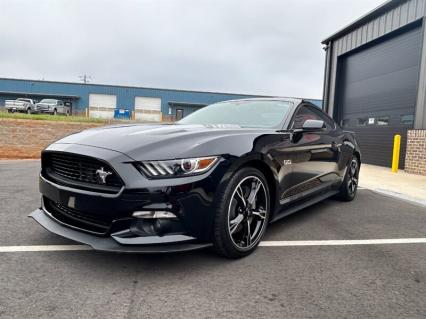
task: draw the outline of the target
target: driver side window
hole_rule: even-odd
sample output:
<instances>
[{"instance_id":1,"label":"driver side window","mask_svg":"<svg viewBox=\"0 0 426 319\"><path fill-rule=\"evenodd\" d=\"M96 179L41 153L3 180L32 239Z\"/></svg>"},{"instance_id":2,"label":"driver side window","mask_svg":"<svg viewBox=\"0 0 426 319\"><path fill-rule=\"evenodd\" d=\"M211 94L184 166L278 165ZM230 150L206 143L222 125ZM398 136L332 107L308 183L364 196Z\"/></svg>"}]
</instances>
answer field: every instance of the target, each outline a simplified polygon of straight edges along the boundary
<instances>
[{"instance_id":1,"label":"driver side window","mask_svg":"<svg viewBox=\"0 0 426 319\"><path fill-rule=\"evenodd\" d=\"M301 129L306 120L322 120L318 115L317 113L312 111L309 107L305 106L301 106L297 111L293 119L292 125L291 128L294 129Z\"/></svg>"},{"instance_id":2,"label":"driver side window","mask_svg":"<svg viewBox=\"0 0 426 319\"><path fill-rule=\"evenodd\" d=\"M331 119L330 119L326 116L321 114L321 111L319 111L309 106L301 106L296 112L291 125L291 129L301 129L306 120L321 120L325 123L327 130L330 130L334 128L334 124L333 124Z\"/></svg>"}]
</instances>

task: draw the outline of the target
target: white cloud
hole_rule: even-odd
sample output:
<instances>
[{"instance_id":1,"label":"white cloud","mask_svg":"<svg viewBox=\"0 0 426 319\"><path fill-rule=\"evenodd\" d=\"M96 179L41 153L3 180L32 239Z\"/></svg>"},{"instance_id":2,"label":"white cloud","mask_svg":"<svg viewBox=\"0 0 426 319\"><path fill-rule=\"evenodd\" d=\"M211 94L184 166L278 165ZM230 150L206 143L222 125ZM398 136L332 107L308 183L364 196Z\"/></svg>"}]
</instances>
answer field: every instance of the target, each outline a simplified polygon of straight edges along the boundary
<instances>
[{"instance_id":1,"label":"white cloud","mask_svg":"<svg viewBox=\"0 0 426 319\"><path fill-rule=\"evenodd\" d=\"M44 0L34 1L12 0L0 0L2 15L0 22L0 76L21 78L78 81L78 75L85 73L90 74L96 83L104 83L257 94L322 98L324 55L320 41L381 3L379 0L275 0L208 0L140 0L95 1L79 0Z\"/></svg>"}]
</instances>

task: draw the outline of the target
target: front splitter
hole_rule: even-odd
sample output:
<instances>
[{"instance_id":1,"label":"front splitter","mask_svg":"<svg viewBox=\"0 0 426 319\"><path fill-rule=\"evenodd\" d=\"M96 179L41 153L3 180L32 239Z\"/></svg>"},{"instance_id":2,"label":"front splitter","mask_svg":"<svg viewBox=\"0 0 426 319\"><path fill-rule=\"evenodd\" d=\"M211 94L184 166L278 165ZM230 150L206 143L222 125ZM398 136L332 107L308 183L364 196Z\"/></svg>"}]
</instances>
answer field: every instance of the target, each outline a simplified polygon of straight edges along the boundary
<instances>
[{"instance_id":1,"label":"front splitter","mask_svg":"<svg viewBox=\"0 0 426 319\"><path fill-rule=\"evenodd\" d=\"M196 243L192 242L159 244L154 244L122 245L112 238L110 237L100 237L72 229L68 227L64 226L53 220L41 209L37 209L28 216L31 217L47 230L58 235L77 242L91 246L95 250L110 252L129 253L163 253L182 252L202 249L213 245L210 243ZM139 238L143 241L143 237Z\"/></svg>"}]
</instances>

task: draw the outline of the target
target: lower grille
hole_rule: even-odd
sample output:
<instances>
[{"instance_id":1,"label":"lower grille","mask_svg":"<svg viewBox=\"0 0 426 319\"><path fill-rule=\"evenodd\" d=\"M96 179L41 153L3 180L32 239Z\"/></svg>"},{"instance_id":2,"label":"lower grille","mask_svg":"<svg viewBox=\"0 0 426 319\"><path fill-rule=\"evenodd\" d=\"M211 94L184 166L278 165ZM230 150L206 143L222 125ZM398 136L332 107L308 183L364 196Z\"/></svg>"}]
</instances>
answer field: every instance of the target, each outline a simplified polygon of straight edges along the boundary
<instances>
[{"instance_id":1,"label":"lower grille","mask_svg":"<svg viewBox=\"0 0 426 319\"><path fill-rule=\"evenodd\" d=\"M83 212L66 206L55 202L43 196L43 201L44 207L54 218L63 223L67 225L71 226L94 233L102 235L107 233L112 223L113 219L104 216L96 215L87 212Z\"/></svg>"}]
</instances>

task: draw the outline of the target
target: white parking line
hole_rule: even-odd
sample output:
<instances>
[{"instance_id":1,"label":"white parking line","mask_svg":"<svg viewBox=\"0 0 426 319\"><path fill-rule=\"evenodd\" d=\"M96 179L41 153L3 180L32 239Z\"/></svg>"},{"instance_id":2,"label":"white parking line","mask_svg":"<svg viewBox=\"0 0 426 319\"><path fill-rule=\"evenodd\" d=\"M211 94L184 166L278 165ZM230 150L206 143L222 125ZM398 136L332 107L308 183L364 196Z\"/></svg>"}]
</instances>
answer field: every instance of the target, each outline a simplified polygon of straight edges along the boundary
<instances>
[{"instance_id":1,"label":"white parking line","mask_svg":"<svg viewBox=\"0 0 426 319\"><path fill-rule=\"evenodd\" d=\"M281 247L304 246L335 246L358 245L367 245L390 244L411 244L426 243L426 238L398 238L396 239L376 239L354 240L321 240L299 241L262 241L258 246L267 247ZM0 246L0 252L32 252L55 251L83 251L92 250L91 246L81 245L31 245L29 246Z\"/></svg>"},{"instance_id":2,"label":"white parking line","mask_svg":"<svg viewBox=\"0 0 426 319\"><path fill-rule=\"evenodd\" d=\"M376 239L354 240L328 240L294 241L264 241L259 244L259 246L270 247L299 246L332 246L355 245L366 245L389 244L405 244L422 243L426 243L426 238L400 238L396 239Z\"/></svg>"},{"instance_id":3,"label":"white parking line","mask_svg":"<svg viewBox=\"0 0 426 319\"><path fill-rule=\"evenodd\" d=\"M34 245L30 246L0 246L0 252L31 252L52 251L76 251L87 250L91 250L93 249L89 246L83 245Z\"/></svg>"}]
</instances>

